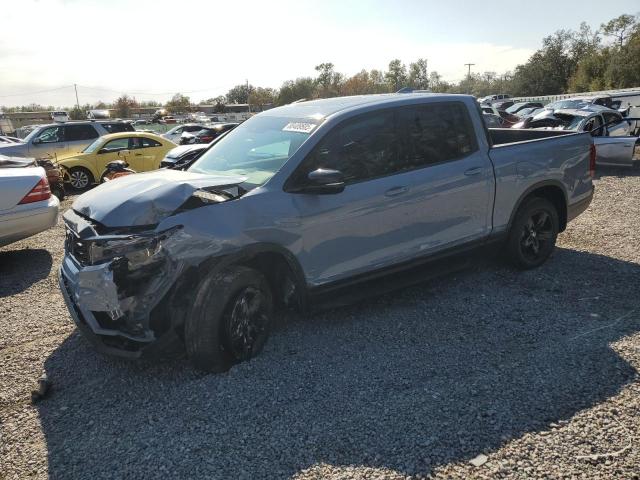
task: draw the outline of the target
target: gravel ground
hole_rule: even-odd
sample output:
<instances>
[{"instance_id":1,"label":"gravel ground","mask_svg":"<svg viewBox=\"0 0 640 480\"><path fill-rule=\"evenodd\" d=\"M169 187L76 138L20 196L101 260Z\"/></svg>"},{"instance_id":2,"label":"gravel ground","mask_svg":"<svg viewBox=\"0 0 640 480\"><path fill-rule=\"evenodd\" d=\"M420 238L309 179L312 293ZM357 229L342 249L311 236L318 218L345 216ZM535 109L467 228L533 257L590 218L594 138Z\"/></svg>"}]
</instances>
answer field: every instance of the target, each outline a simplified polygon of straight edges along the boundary
<instances>
[{"instance_id":1,"label":"gravel ground","mask_svg":"<svg viewBox=\"0 0 640 480\"><path fill-rule=\"evenodd\" d=\"M280 325L261 356L222 375L207 375L194 371L185 360L167 360L160 363L129 362L98 355L74 329L57 288L55 273L62 256L63 226L0 250L0 479L44 478L141 478L145 477L346 479L353 478L637 478L640 473L640 301L640 174L626 171L605 171L597 182L596 197L589 211L568 226L551 261L538 270L519 273L495 262L346 308L310 315L293 315ZM30 391L44 371L54 384L51 396L31 406Z\"/></svg>"}]
</instances>

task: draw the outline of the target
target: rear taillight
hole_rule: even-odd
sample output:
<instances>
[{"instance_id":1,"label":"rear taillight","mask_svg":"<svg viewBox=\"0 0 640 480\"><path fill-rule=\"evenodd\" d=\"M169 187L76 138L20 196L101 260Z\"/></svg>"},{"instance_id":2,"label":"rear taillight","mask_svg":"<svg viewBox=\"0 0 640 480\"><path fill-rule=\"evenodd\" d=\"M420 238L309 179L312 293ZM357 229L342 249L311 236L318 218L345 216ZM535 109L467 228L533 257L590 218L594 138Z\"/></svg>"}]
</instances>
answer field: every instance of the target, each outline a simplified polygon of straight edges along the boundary
<instances>
[{"instance_id":1,"label":"rear taillight","mask_svg":"<svg viewBox=\"0 0 640 480\"><path fill-rule=\"evenodd\" d=\"M592 143L590 146L589 168L589 173L591 177L595 177L596 161L596 148L595 144Z\"/></svg>"},{"instance_id":2,"label":"rear taillight","mask_svg":"<svg viewBox=\"0 0 640 480\"><path fill-rule=\"evenodd\" d=\"M50 188L49 183L46 177L42 177L39 181L33 188L18 204L26 204L40 201L49 199L51 196L51 192Z\"/></svg>"}]
</instances>

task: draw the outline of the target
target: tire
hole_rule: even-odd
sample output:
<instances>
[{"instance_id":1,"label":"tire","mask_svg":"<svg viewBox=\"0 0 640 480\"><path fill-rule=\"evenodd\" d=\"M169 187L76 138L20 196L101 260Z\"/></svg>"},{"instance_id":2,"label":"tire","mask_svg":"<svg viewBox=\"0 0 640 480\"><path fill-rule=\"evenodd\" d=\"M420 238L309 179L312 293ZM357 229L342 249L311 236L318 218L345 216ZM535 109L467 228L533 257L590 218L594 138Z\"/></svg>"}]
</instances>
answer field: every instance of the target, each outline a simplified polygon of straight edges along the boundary
<instances>
[{"instance_id":1,"label":"tire","mask_svg":"<svg viewBox=\"0 0 640 480\"><path fill-rule=\"evenodd\" d=\"M94 183L94 178L92 174L88 169L81 167L74 167L68 170L68 180L70 185L73 190L77 191L82 190L88 187Z\"/></svg>"},{"instance_id":2,"label":"tire","mask_svg":"<svg viewBox=\"0 0 640 480\"><path fill-rule=\"evenodd\" d=\"M195 300L185 322L185 345L188 357L196 368L210 372L224 372L237 363L248 360L258 354L266 342L270 332L272 321L273 303L271 291L265 278L260 272L244 266L232 266L218 273L209 275L201 281L197 288Z\"/></svg>"},{"instance_id":3,"label":"tire","mask_svg":"<svg viewBox=\"0 0 640 480\"><path fill-rule=\"evenodd\" d=\"M57 197L60 201L64 200L65 196L65 192L64 188L61 184L57 184L52 186L51 187L51 191L53 195Z\"/></svg>"},{"instance_id":4,"label":"tire","mask_svg":"<svg viewBox=\"0 0 640 480\"><path fill-rule=\"evenodd\" d=\"M510 231L507 243L507 251L510 262L516 267L523 270L535 268L543 264L553 252L559 230L559 215L554 205L546 199L537 197L525 200L518 210Z\"/></svg>"}]
</instances>

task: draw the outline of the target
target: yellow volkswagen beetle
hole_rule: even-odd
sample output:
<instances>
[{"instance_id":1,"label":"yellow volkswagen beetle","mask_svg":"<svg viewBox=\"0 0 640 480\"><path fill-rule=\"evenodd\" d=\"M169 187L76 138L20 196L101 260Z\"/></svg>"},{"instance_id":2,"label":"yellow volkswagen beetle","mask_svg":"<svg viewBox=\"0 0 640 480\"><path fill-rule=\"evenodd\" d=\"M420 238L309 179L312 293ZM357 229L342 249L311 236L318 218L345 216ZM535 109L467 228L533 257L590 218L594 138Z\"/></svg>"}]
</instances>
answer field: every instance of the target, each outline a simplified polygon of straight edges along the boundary
<instances>
[{"instance_id":1,"label":"yellow volkswagen beetle","mask_svg":"<svg viewBox=\"0 0 640 480\"><path fill-rule=\"evenodd\" d=\"M125 160L134 171L140 172L158 169L161 161L167 152L177 146L173 142L154 134L139 132L122 132L102 136L97 139L78 154L59 161L60 165L66 170L68 181L73 189L80 190L94 183L102 182L107 164L115 160Z\"/></svg>"}]
</instances>

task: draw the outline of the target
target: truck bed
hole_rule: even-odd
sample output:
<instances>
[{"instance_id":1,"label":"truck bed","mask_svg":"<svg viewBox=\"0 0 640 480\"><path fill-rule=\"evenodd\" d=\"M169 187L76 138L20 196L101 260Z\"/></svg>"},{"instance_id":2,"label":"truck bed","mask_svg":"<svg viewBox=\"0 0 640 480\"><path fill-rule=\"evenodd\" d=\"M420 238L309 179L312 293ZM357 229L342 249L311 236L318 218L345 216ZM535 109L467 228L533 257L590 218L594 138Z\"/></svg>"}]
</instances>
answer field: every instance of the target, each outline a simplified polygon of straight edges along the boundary
<instances>
[{"instance_id":1,"label":"truck bed","mask_svg":"<svg viewBox=\"0 0 640 480\"><path fill-rule=\"evenodd\" d=\"M564 130L545 130L523 129L495 128L488 128L490 144L493 146L498 146L508 144L520 143L560 136L575 135L577 132Z\"/></svg>"}]
</instances>

